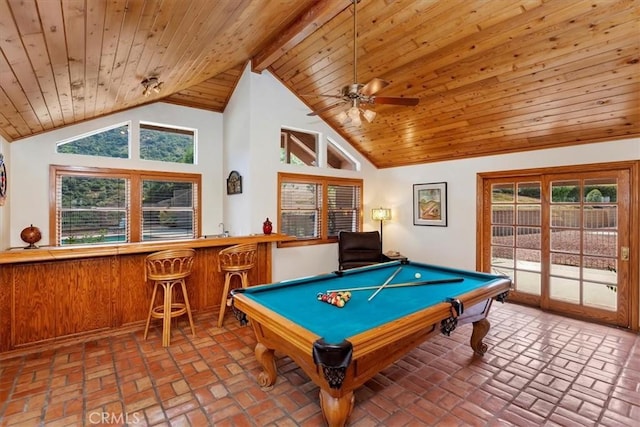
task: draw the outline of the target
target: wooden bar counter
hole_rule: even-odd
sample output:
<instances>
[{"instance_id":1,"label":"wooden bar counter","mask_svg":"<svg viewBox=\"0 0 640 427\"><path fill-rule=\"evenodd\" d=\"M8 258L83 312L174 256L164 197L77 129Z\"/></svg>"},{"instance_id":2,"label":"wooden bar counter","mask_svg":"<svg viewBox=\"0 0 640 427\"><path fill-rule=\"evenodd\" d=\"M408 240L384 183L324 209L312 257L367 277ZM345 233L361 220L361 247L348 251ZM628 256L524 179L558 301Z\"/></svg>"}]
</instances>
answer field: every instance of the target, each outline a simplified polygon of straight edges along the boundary
<instances>
[{"instance_id":1,"label":"wooden bar counter","mask_svg":"<svg viewBox=\"0 0 640 427\"><path fill-rule=\"evenodd\" d=\"M193 312L209 312L214 316L220 305L224 276L217 269L217 254L222 248L241 243L258 242L257 266L249 273L250 284L270 283L272 279L272 242L292 240L296 238L279 234L234 237L203 238L191 240L63 247L44 247L36 249L14 249L0 252L0 355L31 347L106 333L121 329L143 327L151 298L152 286L145 282L145 256L155 251L177 248L192 248L196 250L193 273L187 280L188 293Z\"/></svg>"}]
</instances>

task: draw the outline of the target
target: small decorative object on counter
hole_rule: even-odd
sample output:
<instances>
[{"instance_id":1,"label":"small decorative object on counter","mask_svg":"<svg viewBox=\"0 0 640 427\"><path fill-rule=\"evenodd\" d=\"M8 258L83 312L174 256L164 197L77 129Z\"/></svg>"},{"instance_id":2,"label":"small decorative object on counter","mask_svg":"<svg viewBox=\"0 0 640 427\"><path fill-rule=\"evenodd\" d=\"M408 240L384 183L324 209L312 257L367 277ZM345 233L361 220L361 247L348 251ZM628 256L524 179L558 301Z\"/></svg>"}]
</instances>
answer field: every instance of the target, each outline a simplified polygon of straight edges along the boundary
<instances>
[{"instance_id":1,"label":"small decorative object on counter","mask_svg":"<svg viewBox=\"0 0 640 427\"><path fill-rule=\"evenodd\" d=\"M20 236L23 241L30 244L26 247L23 249L35 249L39 247L34 244L41 240L41 232L38 227L34 227L32 224L28 227L24 228L21 232Z\"/></svg>"},{"instance_id":2,"label":"small decorative object on counter","mask_svg":"<svg viewBox=\"0 0 640 427\"><path fill-rule=\"evenodd\" d=\"M272 224L268 217L267 217L265 222L263 224L263 233L266 235L268 235L272 233Z\"/></svg>"},{"instance_id":3,"label":"small decorative object on counter","mask_svg":"<svg viewBox=\"0 0 640 427\"><path fill-rule=\"evenodd\" d=\"M344 292L318 293L317 296L318 301L322 301L340 308L344 307L351 297L351 292L346 291Z\"/></svg>"}]
</instances>

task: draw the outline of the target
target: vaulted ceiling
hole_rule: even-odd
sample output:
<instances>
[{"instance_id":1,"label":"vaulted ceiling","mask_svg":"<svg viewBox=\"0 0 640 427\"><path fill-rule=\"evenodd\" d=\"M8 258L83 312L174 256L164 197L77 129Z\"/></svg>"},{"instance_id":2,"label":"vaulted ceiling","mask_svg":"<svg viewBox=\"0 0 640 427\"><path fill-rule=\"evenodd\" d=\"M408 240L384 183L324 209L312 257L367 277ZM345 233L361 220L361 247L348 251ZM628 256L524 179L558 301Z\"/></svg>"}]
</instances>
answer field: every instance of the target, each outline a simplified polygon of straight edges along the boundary
<instances>
[{"instance_id":1,"label":"vaulted ceiling","mask_svg":"<svg viewBox=\"0 0 640 427\"><path fill-rule=\"evenodd\" d=\"M254 72L270 71L376 166L381 168L636 137L640 136L640 6L638 0L363 0L357 4L356 75L354 79L353 1L347 0L0 0L0 135L11 142L40 133L151 102L163 101L223 112L245 65L251 61ZM339 123L337 115L350 105L334 107L344 86L355 83L365 84L375 77L388 82L363 108L377 112L377 118L360 126ZM154 76L164 83L160 92L142 97L141 80ZM417 106L376 104L376 97L420 98Z\"/></svg>"}]
</instances>

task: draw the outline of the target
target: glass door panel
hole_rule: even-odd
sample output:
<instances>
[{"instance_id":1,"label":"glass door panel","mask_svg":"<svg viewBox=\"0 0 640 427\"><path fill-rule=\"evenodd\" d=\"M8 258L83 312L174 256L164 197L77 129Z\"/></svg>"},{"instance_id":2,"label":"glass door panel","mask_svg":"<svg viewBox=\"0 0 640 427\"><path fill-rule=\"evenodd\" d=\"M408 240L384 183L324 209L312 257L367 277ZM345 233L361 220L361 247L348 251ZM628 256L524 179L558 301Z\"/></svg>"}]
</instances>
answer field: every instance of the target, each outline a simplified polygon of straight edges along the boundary
<instances>
[{"instance_id":1,"label":"glass door panel","mask_svg":"<svg viewBox=\"0 0 640 427\"><path fill-rule=\"evenodd\" d=\"M580 203L580 182L577 180L564 180L562 181L558 181L552 182L551 189L551 203Z\"/></svg>"},{"instance_id":2,"label":"glass door panel","mask_svg":"<svg viewBox=\"0 0 640 427\"><path fill-rule=\"evenodd\" d=\"M553 277L552 275L549 288L550 290L549 295L551 299L557 300L574 304L580 304L581 298L581 290L580 281L571 279L564 277Z\"/></svg>"},{"instance_id":3,"label":"glass door panel","mask_svg":"<svg viewBox=\"0 0 640 427\"><path fill-rule=\"evenodd\" d=\"M603 257L591 257L585 256L583 259L583 266L582 277L586 280L602 283L609 286L615 287L618 281L617 268L616 269L617 260Z\"/></svg>"},{"instance_id":4,"label":"glass door panel","mask_svg":"<svg viewBox=\"0 0 640 427\"><path fill-rule=\"evenodd\" d=\"M554 180L550 181L551 195L550 257L551 261L549 287L550 307L554 306L554 300L613 312L617 311L617 286L616 261L618 242L617 178L613 177L590 179Z\"/></svg>"},{"instance_id":5,"label":"glass door panel","mask_svg":"<svg viewBox=\"0 0 640 427\"><path fill-rule=\"evenodd\" d=\"M583 303L586 306L609 311L615 311L617 307L617 298L616 287L605 285L598 283L583 281L584 298Z\"/></svg>"},{"instance_id":6,"label":"glass door panel","mask_svg":"<svg viewBox=\"0 0 640 427\"><path fill-rule=\"evenodd\" d=\"M498 246L503 245L507 246L512 247L514 243L514 226L496 226L495 224L492 228L492 243Z\"/></svg>"},{"instance_id":7,"label":"glass door panel","mask_svg":"<svg viewBox=\"0 0 640 427\"><path fill-rule=\"evenodd\" d=\"M514 194L515 192L513 183L501 183L492 186L491 193L491 254L490 271L494 274L499 274L508 276L514 278L514 273L515 261L514 257L515 227L513 226L514 210Z\"/></svg>"},{"instance_id":8,"label":"glass door panel","mask_svg":"<svg viewBox=\"0 0 640 427\"><path fill-rule=\"evenodd\" d=\"M584 282L584 305L611 311L617 310L617 285L618 281L617 266L618 232L618 187L616 179L585 179L583 222L585 231L583 237L583 255L582 275Z\"/></svg>"},{"instance_id":9,"label":"glass door panel","mask_svg":"<svg viewBox=\"0 0 640 427\"><path fill-rule=\"evenodd\" d=\"M631 166L612 164L612 166L600 165L575 166L550 170L527 171L521 175L515 173L484 178L483 185L481 260L483 270L510 276L513 280L514 291L509 295L511 300L587 319L629 327L634 288L629 279L633 274L628 261L634 254L630 247L631 240Z\"/></svg>"},{"instance_id":10,"label":"glass door panel","mask_svg":"<svg viewBox=\"0 0 640 427\"><path fill-rule=\"evenodd\" d=\"M580 265L579 261L580 257L576 255L557 253L551 253L550 256L551 260L550 267L550 272L552 276L557 276L580 279Z\"/></svg>"},{"instance_id":11,"label":"glass door panel","mask_svg":"<svg viewBox=\"0 0 640 427\"><path fill-rule=\"evenodd\" d=\"M550 240L551 244L551 251L556 253L577 254L580 252L581 232L580 230L574 230L558 228L554 228L551 232Z\"/></svg>"},{"instance_id":12,"label":"glass door panel","mask_svg":"<svg viewBox=\"0 0 640 427\"><path fill-rule=\"evenodd\" d=\"M538 272L534 272L521 270L515 271L514 282L518 282L517 291L527 294L536 295L541 295L541 274Z\"/></svg>"},{"instance_id":13,"label":"glass door panel","mask_svg":"<svg viewBox=\"0 0 640 427\"><path fill-rule=\"evenodd\" d=\"M514 197L514 184L509 182L507 183L503 183L493 184L491 189L492 203L513 203Z\"/></svg>"},{"instance_id":14,"label":"glass door panel","mask_svg":"<svg viewBox=\"0 0 640 427\"><path fill-rule=\"evenodd\" d=\"M520 182L504 182L491 185L491 272L508 275L513 279L516 292L532 295L538 298L541 290L541 226L542 222L541 195L541 181L526 181Z\"/></svg>"},{"instance_id":15,"label":"glass door panel","mask_svg":"<svg viewBox=\"0 0 640 427\"><path fill-rule=\"evenodd\" d=\"M567 204L560 205L551 205L551 226L557 227L572 228L578 228L580 223L580 206L574 206Z\"/></svg>"}]
</instances>

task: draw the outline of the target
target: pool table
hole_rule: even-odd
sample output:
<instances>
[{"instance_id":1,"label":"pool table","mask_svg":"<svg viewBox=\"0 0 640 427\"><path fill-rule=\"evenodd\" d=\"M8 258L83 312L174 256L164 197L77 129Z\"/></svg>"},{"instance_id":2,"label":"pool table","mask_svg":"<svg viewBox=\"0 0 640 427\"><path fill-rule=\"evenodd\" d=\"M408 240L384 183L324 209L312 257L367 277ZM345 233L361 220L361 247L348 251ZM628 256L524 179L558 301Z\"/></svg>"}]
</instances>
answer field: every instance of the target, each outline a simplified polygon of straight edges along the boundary
<instances>
[{"instance_id":1,"label":"pool table","mask_svg":"<svg viewBox=\"0 0 640 427\"><path fill-rule=\"evenodd\" d=\"M329 426L344 426L354 405L354 390L432 335L439 333L450 334L459 324L474 323L470 346L477 355L485 354L487 347L482 341L489 329L489 323L486 319L493 299L504 301L511 287L511 280L507 277L406 261L389 262L370 266L242 289L233 291L232 304L237 317L244 322L249 321L255 333L257 341L255 354L263 369L258 378L258 383L263 387L273 386L277 376L274 351L284 353L297 363L320 389L320 402L324 418ZM350 289L351 297L342 308L317 299L318 294Z\"/></svg>"}]
</instances>

